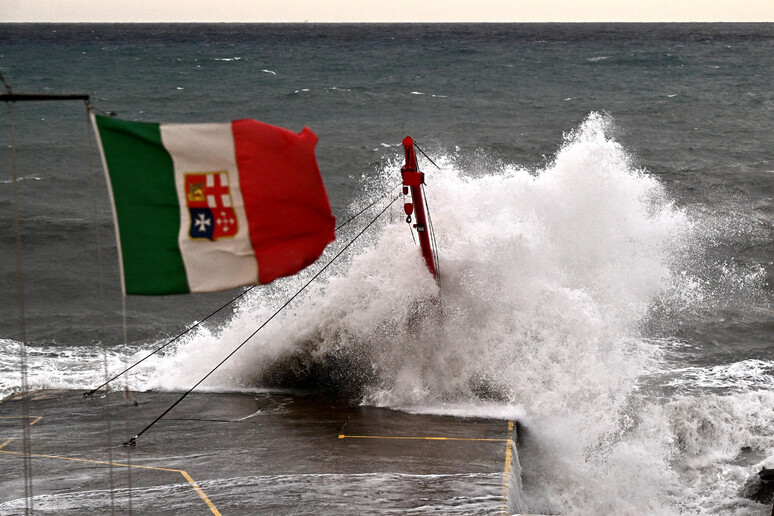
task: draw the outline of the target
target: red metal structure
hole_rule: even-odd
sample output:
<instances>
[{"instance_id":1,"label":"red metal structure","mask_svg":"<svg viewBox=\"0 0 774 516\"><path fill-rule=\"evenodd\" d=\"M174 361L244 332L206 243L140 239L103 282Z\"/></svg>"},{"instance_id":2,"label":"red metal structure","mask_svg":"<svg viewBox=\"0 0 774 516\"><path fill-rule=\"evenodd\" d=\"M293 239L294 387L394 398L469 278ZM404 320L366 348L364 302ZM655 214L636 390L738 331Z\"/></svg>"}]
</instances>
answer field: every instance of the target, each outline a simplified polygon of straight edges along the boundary
<instances>
[{"instance_id":1,"label":"red metal structure","mask_svg":"<svg viewBox=\"0 0 774 516\"><path fill-rule=\"evenodd\" d=\"M408 135L403 141L406 164L401 168L404 196L410 193L412 199L404 201L404 209L410 224L412 213L416 222L413 226L417 230L421 251L427 267L437 280L437 274L435 257L431 244L429 230L426 218L426 213L422 187L424 183L424 173L419 171L415 152L413 139Z\"/></svg>"}]
</instances>

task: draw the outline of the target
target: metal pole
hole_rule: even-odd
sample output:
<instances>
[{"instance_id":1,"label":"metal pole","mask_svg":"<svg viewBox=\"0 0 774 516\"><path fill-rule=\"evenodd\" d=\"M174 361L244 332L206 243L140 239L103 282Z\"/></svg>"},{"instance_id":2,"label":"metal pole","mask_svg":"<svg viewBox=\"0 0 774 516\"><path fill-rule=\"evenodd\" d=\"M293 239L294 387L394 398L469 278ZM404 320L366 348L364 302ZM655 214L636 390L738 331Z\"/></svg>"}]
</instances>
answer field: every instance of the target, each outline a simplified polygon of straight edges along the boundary
<instances>
[{"instance_id":1,"label":"metal pole","mask_svg":"<svg viewBox=\"0 0 774 516\"><path fill-rule=\"evenodd\" d=\"M51 101L74 100L79 100L89 102L90 96L86 94L65 94L61 95L57 94L24 94L6 93L4 94L0 94L0 99L6 102L29 101Z\"/></svg>"},{"instance_id":2,"label":"metal pole","mask_svg":"<svg viewBox=\"0 0 774 516\"><path fill-rule=\"evenodd\" d=\"M401 169L403 184L403 192L405 196L411 191L411 202L405 202L404 207L408 222L413 212L416 222L413 226L417 230L421 251L427 266L433 276L437 280L437 272L435 268L435 261L426 220L425 205L421 186L424 182L424 173L419 171L412 137L407 136L403 141L406 163Z\"/></svg>"}]
</instances>

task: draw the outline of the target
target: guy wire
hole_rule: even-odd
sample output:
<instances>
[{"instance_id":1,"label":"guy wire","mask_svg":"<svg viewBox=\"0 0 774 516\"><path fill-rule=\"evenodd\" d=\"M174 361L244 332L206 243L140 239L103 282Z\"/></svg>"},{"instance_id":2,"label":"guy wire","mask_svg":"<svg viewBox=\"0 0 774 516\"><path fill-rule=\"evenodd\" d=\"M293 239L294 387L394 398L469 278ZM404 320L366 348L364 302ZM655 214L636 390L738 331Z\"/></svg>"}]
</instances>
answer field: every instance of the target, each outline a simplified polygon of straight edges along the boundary
<instances>
[{"instance_id":1,"label":"guy wire","mask_svg":"<svg viewBox=\"0 0 774 516\"><path fill-rule=\"evenodd\" d=\"M442 170L418 145L417 145L416 141L414 141L414 145L427 160L432 164L439 170Z\"/></svg>"},{"instance_id":2,"label":"guy wire","mask_svg":"<svg viewBox=\"0 0 774 516\"><path fill-rule=\"evenodd\" d=\"M188 327L141 359L110 378L102 384L83 394L84 398L90 396L99 390L149 358L167 347L201 325L215 315L238 300L257 287L259 285L252 285L205 317L203 319ZM335 228L336 232L346 226L389 194L395 187L394 185L387 193L381 195L346 221ZM126 336L124 336L124 342L126 345ZM124 328L124 335L126 332L126 328Z\"/></svg>"},{"instance_id":3,"label":"guy wire","mask_svg":"<svg viewBox=\"0 0 774 516\"><path fill-rule=\"evenodd\" d=\"M138 438L169 412L189 394L227 361L283 310L326 270L331 265L368 229L389 209L392 204L400 198L400 193L389 203L351 240L327 263L305 284L251 334L208 373L152 422L141 431L124 443L124 446L134 446Z\"/></svg>"}]
</instances>

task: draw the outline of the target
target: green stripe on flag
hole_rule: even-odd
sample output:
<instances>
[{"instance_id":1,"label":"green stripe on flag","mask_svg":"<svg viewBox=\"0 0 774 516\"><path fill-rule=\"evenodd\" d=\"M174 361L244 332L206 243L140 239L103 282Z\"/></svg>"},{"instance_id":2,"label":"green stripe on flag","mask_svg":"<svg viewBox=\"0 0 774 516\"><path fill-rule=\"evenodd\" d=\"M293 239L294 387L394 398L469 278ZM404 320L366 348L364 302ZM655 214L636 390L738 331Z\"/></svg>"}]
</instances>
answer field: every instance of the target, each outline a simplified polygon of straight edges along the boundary
<instances>
[{"instance_id":1,"label":"green stripe on flag","mask_svg":"<svg viewBox=\"0 0 774 516\"><path fill-rule=\"evenodd\" d=\"M162 144L159 125L151 123L130 122L97 115L96 120L111 185L121 245L126 294L167 294L189 292L183 260L178 245L178 237L180 226L180 210L177 197L172 159Z\"/></svg>"}]
</instances>

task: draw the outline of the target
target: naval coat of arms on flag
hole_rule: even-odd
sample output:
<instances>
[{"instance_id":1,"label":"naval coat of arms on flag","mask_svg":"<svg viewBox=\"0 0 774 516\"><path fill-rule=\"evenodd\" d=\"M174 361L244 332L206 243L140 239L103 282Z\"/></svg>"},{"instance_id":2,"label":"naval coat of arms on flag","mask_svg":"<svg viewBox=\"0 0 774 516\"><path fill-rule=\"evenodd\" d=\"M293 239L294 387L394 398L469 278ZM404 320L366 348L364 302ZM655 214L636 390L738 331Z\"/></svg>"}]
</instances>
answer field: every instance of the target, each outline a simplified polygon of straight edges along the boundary
<instances>
[{"instance_id":1,"label":"naval coat of arms on flag","mask_svg":"<svg viewBox=\"0 0 774 516\"><path fill-rule=\"evenodd\" d=\"M219 172L185 174L185 184L186 200L190 215L190 222L189 237L194 238L205 238L211 240L236 236L238 228L238 219L234 209L230 191L227 171L217 171Z\"/></svg>"},{"instance_id":2,"label":"naval coat of arms on flag","mask_svg":"<svg viewBox=\"0 0 774 516\"><path fill-rule=\"evenodd\" d=\"M130 121L95 115L94 122L113 206L124 292L128 294L166 294L213 291L245 285L270 282L279 277L295 274L315 261L334 238L335 222L315 157L316 135L306 127L299 133L253 120L239 120L228 123L160 124Z\"/></svg>"}]
</instances>

